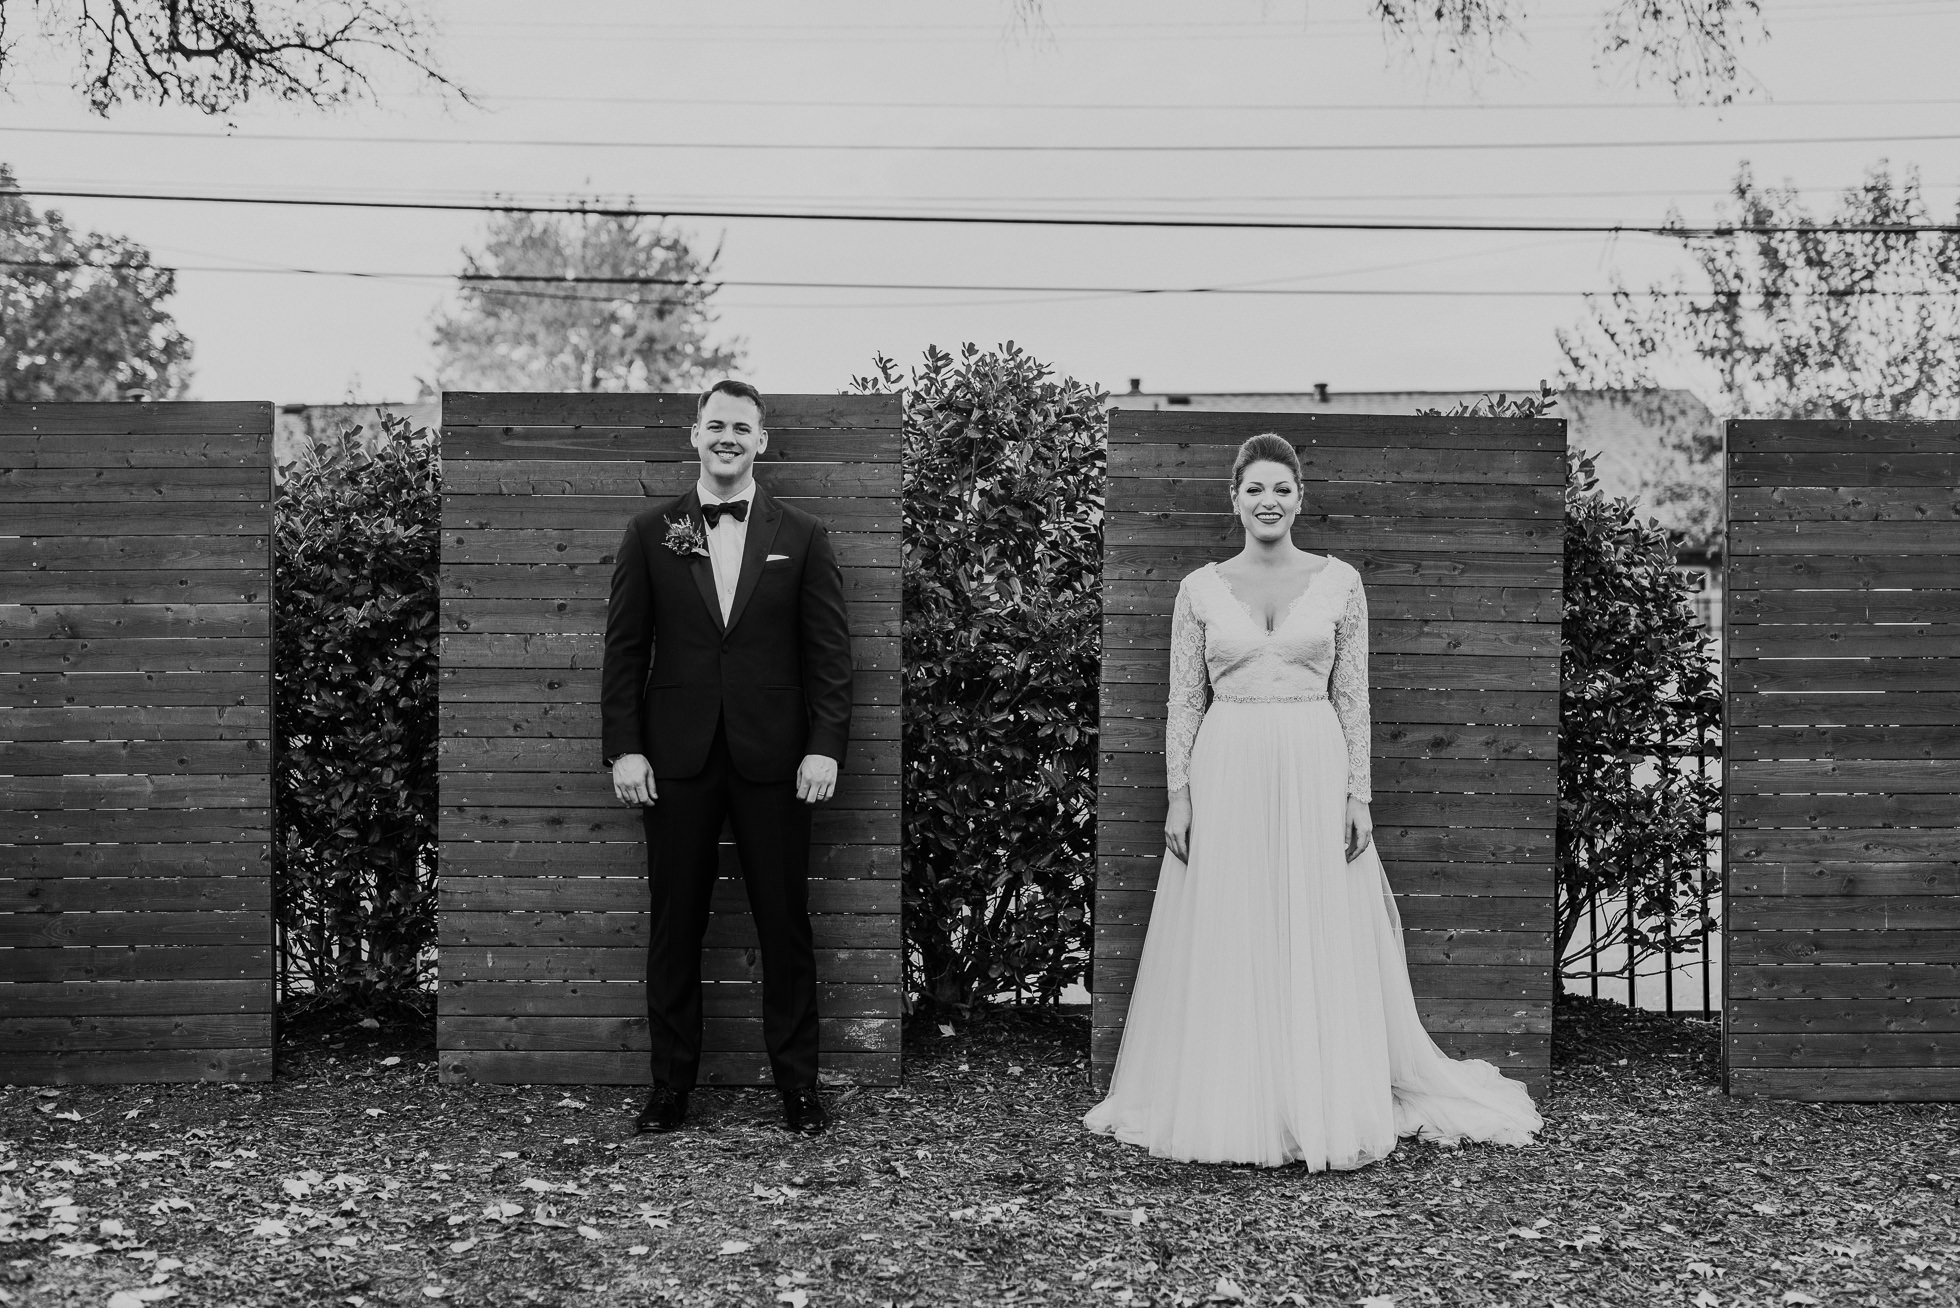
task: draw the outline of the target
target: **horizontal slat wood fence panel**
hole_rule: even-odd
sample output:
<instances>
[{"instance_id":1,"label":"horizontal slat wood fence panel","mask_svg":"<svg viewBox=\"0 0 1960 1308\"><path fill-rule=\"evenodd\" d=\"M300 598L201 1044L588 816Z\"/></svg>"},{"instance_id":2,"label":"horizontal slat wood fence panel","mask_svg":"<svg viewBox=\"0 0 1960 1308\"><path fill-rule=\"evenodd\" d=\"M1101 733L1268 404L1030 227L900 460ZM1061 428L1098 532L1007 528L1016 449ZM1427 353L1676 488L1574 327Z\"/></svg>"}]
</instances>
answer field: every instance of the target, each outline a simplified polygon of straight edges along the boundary
<instances>
[{"instance_id":1,"label":"horizontal slat wood fence panel","mask_svg":"<svg viewBox=\"0 0 1960 1308\"><path fill-rule=\"evenodd\" d=\"M273 1073L274 999L270 865L270 644L272 407L267 403L0 405L0 1080L14 1084L268 1079Z\"/></svg>"},{"instance_id":2,"label":"horizontal slat wood fence panel","mask_svg":"<svg viewBox=\"0 0 1960 1308\"><path fill-rule=\"evenodd\" d=\"M1726 667L1726 1075L1730 1093L1807 1100L1960 1100L1960 490L1960 423L1740 421L1728 424Z\"/></svg>"},{"instance_id":3,"label":"horizontal slat wood fence panel","mask_svg":"<svg viewBox=\"0 0 1960 1308\"><path fill-rule=\"evenodd\" d=\"M700 472L686 435L695 413L694 395L445 394L443 457L439 1031L442 1077L448 1082L645 1083L649 1072L645 999L647 862L640 814L618 805L601 764L599 678L613 557L627 521L654 501L686 492ZM895 397L783 396L768 399L769 447L757 461L757 481L823 520L844 570L857 682L851 740L836 798L814 813L810 904L818 964L823 1076L877 1085L899 1080L901 995L899 869L900 404ZM770 1084L761 1035L761 966L732 843L726 840L703 962L705 1025L701 1078L711 1084Z\"/></svg>"},{"instance_id":4,"label":"horizontal slat wood fence panel","mask_svg":"<svg viewBox=\"0 0 1960 1308\"><path fill-rule=\"evenodd\" d=\"M1488 1058L1542 1096L1548 1088L1553 956L1551 944L1563 535L1564 422L1544 420L1471 420L1353 415L1125 413L1112 414L1105 541L1098 871L1095 924L1093 1068L1101 1084L1112 1069L1163 854L1164 740L1170 618L1180 578L1206 562L1231 557L1243 540L1227 502L1230 465L1241 440L1275 430L1300 450L1306 479L1306 507L1293 532L1297 545L1348 560L1361 571L1370 604L1376 841L1398 895L1417 1004L1430 1031L1451 1055Z\"/></svg>"}]
</instances>

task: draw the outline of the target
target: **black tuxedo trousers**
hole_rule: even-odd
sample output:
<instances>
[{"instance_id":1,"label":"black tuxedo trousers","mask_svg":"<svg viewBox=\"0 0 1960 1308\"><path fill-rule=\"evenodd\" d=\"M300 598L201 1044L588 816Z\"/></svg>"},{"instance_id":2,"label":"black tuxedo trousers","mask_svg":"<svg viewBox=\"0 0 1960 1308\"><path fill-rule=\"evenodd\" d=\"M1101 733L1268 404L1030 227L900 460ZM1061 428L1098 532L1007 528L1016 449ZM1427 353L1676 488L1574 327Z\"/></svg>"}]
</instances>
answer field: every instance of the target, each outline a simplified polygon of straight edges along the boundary
<instances>
[{"instance_id":1,"label":"black tuxedo trousers","mask_svg":"<svg viewBox=\"0 0 1960 1308\"><path fill-rule=\"evenodd\" d=\"M811 806L796 797L794 781L750 781L734 767L723 727L714 732L703 771L689 778L657 780L657 802L643 810L647 839L651 906L647 990L653 1081L686 1091L696 1083L700 1065L703 1015L700 957L719 868L719 844L724 822L731 826L763 963L763 1032L775 1084L786 1089L816 1085L819 1049L815 961L806 895Z\"/></svg>"}]
</instances>

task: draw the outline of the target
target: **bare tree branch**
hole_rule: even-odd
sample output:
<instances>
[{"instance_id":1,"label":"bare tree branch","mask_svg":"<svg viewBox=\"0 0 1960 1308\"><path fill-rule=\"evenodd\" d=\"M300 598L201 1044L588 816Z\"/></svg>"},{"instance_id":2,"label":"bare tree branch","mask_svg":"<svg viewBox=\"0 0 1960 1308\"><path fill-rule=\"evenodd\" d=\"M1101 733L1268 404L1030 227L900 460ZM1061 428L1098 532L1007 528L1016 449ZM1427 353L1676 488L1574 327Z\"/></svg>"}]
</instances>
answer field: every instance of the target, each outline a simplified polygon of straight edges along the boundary
<instances>
[{"instance_id":1,"label":"bare tree branch","mask_svg":"<svg viewBox=\"0 0 1960 1308\"><path fill-rule=\"evenodd\" d=\"M404 68L421 80L468 102L469 95L439 71L431 50L432 30L413 0L51 0L0 0L0 85L19 62L9 17L29 3L39 17L39 42L67 53L76 66L76 85L99 115L125 102L187 105L212 114L225 112L258 96L322 107L376 97L374 78L389 63Z\"/></svg>"},{"instance_id":2,"label":"bare tree branch","mask_svg":"<svg viewBox=\"0 0 1960 1308\"><path fill-rule=\"evenodd\" d=\"M1739 51L1746 42L1768 38L1758 0L1622 0L1607 18L1600 53L1601 62L1630 57L1635 83L1656 77L1669 84L1678 99L1719 104L1732 103L1738 91L1754 83L1739 65Z\"/></svg>"},{"instance_id":3,"label":"bare tree branch","mask_svg":"<svg viewBox=\"0 0 1960 1308\"><path fill-rule=\"evenodd\" d=\"M1768 38L1758 0L1620 0L1604 17L1597 67L1603 71L1616 64L1629 64L1636 84L1658 79L1670 86L1678 100L1725 105L1754 83L1740 65L1739 52L1746 43ZM1412 48L1425 40L1439 60L1471 72L1498 61L1501 46L1529 32L1524 0L1371 0L1373 11L1391 34Z\"/></svg>"}]
</instances>

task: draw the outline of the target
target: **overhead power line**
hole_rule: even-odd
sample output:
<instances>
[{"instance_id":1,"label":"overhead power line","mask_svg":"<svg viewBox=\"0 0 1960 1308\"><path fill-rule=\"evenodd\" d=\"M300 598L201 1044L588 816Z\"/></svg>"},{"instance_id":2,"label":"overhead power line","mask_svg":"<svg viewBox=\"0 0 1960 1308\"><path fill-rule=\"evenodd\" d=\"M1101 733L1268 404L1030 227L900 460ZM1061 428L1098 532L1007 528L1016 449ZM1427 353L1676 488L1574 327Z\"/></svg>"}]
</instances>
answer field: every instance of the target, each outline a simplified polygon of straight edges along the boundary
<instances>
[{"instance_id":1,"label":"overhead power line","mask_svg":"<svg viewBox=\"0 0 1960 1308\"><path fill-rule=\"evenodd\" d=\"M1678 115L1682 108L1677 100L1451 102L1305 101L1267 103L1234 102L854 100L795 98L743 98L739 100L707 100L694 96L527 95L491 93L479 98L490 104L544 103L685 106L718 112L777 107L867 110L924 110L1010 112L1246 112L1250 113L1393 112L1476 114L1508 112L1640 111L1665 110ZM1815 98L1736 101L1722 107L1726 111L1803 108L1937 107L1960 105L1960 97L1901 97L1897 98ZM50 87L66 89L67 83L47 83Z\"/></svg>"},{"instance_id":2,"label":"overhead power line","mask_svg":"<svg viewBox=\"0 0 1960 1308\"><path fill-rule=\"evenodd\" d=\"M1594 288L1351 288L1227 285L1139 286L756 279L702 279L651 275L501 274L335 269L277 266L178 265L0 258L0 267L25 267L55 270L144 271L326 276L387 280L452 281L490 292L609 302L616 296L558 294L562 287L621 288L658 287L711 292L725 288L789 290L856 290L886 292L1036 294L1115 296L1205 296L1449 298L1555 298L1622 293L1650 298L1716 298L1724 293L1668 289ZM1948 298L1960 296L1960 288L1909 288L1897 290L1858 287L1802 293L1827 298Z\"/></svg>"},{"instance_id":3,"label":"overhead power line","mask_svg":"<svg viewBox=\"0 0 1960 1308\"><path fill-rule=\"evenodd\" d=\"M936 143L842 142L667 141L506 137L384 136L348 134L266 132L222 134L174 129L149 129L5 126L0 131L22 134L238 142L578 149L620 149L721 152L856 153L1101 154L1227 154L1477 152L1640 149L1725 148L1794 145L1952 142L1960 139L1960 133L1870 133L1818 136L1772 136L1688 139L1580 140L1490 142L1470 141L1361 143L1357 142L1059 143L940 142Z\"/></svg>"},{"instance_id":4,"label":"overhead power line","mask_svg":"<svg viewBox=\"0 0 1960 1308\"><path fill-rule=\"evenodd\" d=\"M576 215L652 219L681 218L729 220L1121 229L1319 231L1645 235L1684 239L1789 233L1903 236L1925 234L1960 235L1960 223L1867 223L1863 224L1749 223L1694 226L1620 222L1591 223L1499 221L1480 222L1323 218L1177 218L927 213L789 211L596 204L527 204L491 201L375 200L323 197L261 196L16 187L11 193L49 199L85 199L366 210Z\"/></svg>"}]
</instances>

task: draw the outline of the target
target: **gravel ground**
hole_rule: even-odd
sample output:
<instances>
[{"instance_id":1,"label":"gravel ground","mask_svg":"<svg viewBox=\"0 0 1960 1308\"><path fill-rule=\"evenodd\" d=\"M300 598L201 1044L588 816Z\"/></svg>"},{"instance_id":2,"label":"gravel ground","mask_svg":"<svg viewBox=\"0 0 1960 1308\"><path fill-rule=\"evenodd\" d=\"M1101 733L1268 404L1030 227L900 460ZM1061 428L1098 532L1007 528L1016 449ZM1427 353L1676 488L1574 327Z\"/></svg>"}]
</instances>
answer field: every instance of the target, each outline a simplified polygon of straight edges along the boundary
<instances>
[{"instance_id":1,"label":"gravel ground","mask_svg":"<svg viewBox=\"0 0 1960 1308\"><path fill-rule=\"evenodd\" d=\"M1815 1106L1723 1098L1718 1088L1714 1026L1577 1000L1560 1006L1548 1127L1535 1148L1403 1146L1389 1161L1352 1174L1173 1164L1084 1132L1086 1019L1077 1013L1005 1012L944 1037L933 1023L908 1032L906 1086L833 1095L834 1131L813 1141L780 1132L775 1096L754 1091L701 1092L681 1134L631 1137L638 1095L627 1088L442 1088L427 1038L386 1031L300 1032L271 1085L0 1089L0 1305L527 1304L970 1304L1731 1305L1960 1303L1960 1106Z\"/></svg>"}]
</instances>

